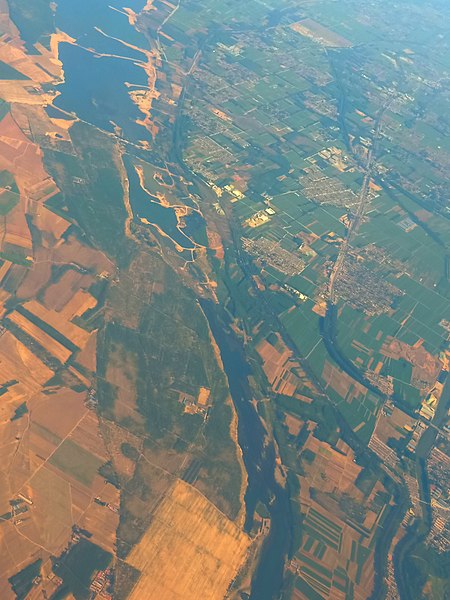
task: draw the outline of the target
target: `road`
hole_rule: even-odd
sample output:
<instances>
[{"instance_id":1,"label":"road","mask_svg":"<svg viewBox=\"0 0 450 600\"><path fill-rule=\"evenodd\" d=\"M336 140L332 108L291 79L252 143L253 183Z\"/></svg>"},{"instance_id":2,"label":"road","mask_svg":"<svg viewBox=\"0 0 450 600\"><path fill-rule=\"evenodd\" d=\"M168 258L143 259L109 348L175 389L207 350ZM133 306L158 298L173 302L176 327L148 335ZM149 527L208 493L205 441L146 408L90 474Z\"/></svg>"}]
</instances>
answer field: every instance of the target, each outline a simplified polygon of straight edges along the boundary
<instances>
[{"instance_id":1,"label":"road","mask_svg":"<svg viewBox=\"0 0 450 600\"><path fill-rule=\"evenodd\" d=\"M377 115L373 137L373 142L372 146L369 150L364 168L364 177L362 186L359 195L359 201L357 210L353 215L344 240L339 249L339 253L330 276L328 287L329 297L329 302L334 305L337 299L336 296L335 285L342 270L349 247L354 236L356 235L363 218L365 214L368 202L370 182L375 162L374 159L377 142L381 133L382 119L384 114L392 100L388 100Z\"/></svg>"}]
</instances>

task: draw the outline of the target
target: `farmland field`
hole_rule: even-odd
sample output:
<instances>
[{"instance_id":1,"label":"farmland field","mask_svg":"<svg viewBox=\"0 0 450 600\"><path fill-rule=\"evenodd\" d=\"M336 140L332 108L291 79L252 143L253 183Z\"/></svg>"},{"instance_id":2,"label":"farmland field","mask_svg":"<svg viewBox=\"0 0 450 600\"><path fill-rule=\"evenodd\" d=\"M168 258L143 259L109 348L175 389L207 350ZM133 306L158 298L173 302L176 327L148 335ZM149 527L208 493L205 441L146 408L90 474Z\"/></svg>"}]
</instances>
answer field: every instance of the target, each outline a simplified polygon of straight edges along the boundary
<instances>
[{"instance_id":1,"label":"farmland field","mask_svg":"<svg viewBox=\"0 0 450 600\"><path fill-rule=\"evenodd\" d=\"M450 249L449 171L450 167L450 11L444 0L315 1L123 0L0 0L0 594L7 599L161 598L363 600L387 598L444 600L449 587L445 561L450 547L449 497Z\"/></svg>"},{"instance_id":2,"label":"farmland field","mask_svg":"<svg viewBox=\"0 0 450 600\"><path fill-rule=\"evenodd\" d=\"M179 596L186 598L216 598L224 596L231 582L244 562L250 542L249 538L194 489L179 480L156 511L154 520L143 538L128 557L127 562L142 573L130 596L134 600L144 597L151 599L169 599Z\"/></svg>"}]
</instances>

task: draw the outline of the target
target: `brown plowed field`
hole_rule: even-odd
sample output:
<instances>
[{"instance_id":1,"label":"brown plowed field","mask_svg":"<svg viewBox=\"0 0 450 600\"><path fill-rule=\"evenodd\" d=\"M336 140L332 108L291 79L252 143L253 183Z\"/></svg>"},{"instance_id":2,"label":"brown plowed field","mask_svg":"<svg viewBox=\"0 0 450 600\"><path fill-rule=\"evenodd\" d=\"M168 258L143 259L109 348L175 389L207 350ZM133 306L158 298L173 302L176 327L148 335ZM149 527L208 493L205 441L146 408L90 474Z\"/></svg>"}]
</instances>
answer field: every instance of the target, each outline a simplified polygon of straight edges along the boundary
<instances>
[{"instance_id":1,"label":"brown plowed field","mask_svg":"<svg viewBox=\"0 0 450 600\"><path fill-rule=\"evenodd\" d=\"M50 310L35 300L32 300L24 304L24 308L43 321L44 321L59 332L76 346L80 348L84 347L89 339L90 333L63 318L60 313Z\"/></svg>"},{"instance_id":2,"label":"brown plowed field","mask_svg":"<svg viewBox=\"0 0 450 600\"><path fill-rule=\"evenodd\" d=\"M149 528L139 544L134 547L127 562L139 570L142 574L130 596L130 600L173 600L177 599L190 600L222 600L230 584L245 560L250 543L250 538L194 488L179 480L159 506Z\"/></svg>"},{"instance_id":3,"label":"brown plowed field","mask_svg":"<svg viewBox=\"0 0 450 600\"><path fill-rule=\"evenodd\" d=\"M72 352L21 314L16 311L8 315L8 319L19 327L23 331L29 335L58 360L63 364L67 361Z\"/></svg>"}]
</instances>

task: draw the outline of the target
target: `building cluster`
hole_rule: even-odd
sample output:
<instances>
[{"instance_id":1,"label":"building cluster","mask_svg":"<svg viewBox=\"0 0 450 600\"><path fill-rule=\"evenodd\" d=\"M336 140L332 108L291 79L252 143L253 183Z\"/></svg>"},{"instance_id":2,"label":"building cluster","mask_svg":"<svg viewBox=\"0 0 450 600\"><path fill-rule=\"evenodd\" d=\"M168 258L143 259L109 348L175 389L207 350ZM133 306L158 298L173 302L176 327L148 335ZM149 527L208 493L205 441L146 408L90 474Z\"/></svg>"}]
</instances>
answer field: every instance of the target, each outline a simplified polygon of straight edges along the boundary
<instances>
[{"instance_id":1,"label":"building cluster","mask_svg":"<svg viewBox=\"0 0 450 600\"><path fill-rule=\"evenodd\" d=\"M374 316L389 311L392 305L394 298L399 296L403 293L392 284L386 280L380 272L374 269L367 267L361 257L349 252L345 258L343 265L335 282L335 291L338 296L352 305L355 309L364 311L368 316Z\"/></svg>"},{"instance_id":2,"label":"building cluster","mask_svg":"<svg viewBox=\"0 0 450 600\"><path fill-rule=\"evenodd\" d=\"M197 397L194 396L185 392L179 392L178 400L184 408L184 412L188 414L200 414L206 422L209 414L209 410L211 406L210 389L201 387Z\"/></svg>"},{"instance_id":3,"label":"building cluster","mask_svg":"<svg viewBox=\"0 0 450 600\"><path fill-rule=\"evenodd\" d=\"M112 571L109 569L103 571L99 571L91 583L90 588L91 596L91 600L93 600L97 598L105 600L111 600L113 596L112 596L111 592L112 580Z\"/></svg>"},{"instance_id":4,"label":"building cluster","mask_svg":"<svg viewBox=\"0 0 450 600\"><path fill-rule=\"evenodd\" d=\"M18 497L13 499L9 502L11 509L7 514L1 515L1 520L11 520L15 525L19 525L25 521L24 514L28 512L30 506L34 505L33 504L32 500L22 494L18 494Z\"/></svg>"},{"instance_id":5,"label":"building cluster","mask_svg":"<svg viewBox=\"0 0 450 600\"><path fill-rule=\"evenodd\" d=\"M117 514L119 513L120 507L117 505L103 501L102 501L100 497L96 497L95 499L94 497L94 502L99 505L107 508L113 512Z\"/></svg>"},{"instance_id":6,"label":"building cluster","mask_svg":"<svg viewBox=\"0 0 450 600\"><path fill-rule=\"evenodd\" d=\"M413 522L414 517L421 518L422 516L422 507L418 482L416 477L406 472L403 473L403 478L408 489L409 496L410 498L411 506L406 516L406 521L409 523Z\"/></svg>"},{"instance_id":7,"label":"building cluster","mask_svg":"<svg viewBox=\"0 0 450 600\"><path fill-rule=\"evenodd\" d=\"M231 195L231 201L233 202L244 199L245 195L238 189L232 184L226 184L223 189Z\"/></svg>"},{"instance_id":8,"label":"building cluster","mask_svg":"<svg viewBox=\"0 0 450 600\"><path fill-rule=\"evenodd\" d=\"M443 319L439 323L441 327L450 334L450 321Z\"/></svg>"},{"instance_id":9,"label":"building cluster","mask_svg":"<svg viewBox=\"0 0 450 600\"><path fill-rule=\"evenodd\" d=\"M434 388L422 402L419 412L419 415L426 419L431 421L434 417L436 408L440 397L436 394Z\"/></svg>"},{"instance_id":10,"label":"building cluster","mask_svg":"<svg viewBox=\"0 0 450 600\"><path fill-rule=\"evenodd\" d=\"M407 217L403 219L397 225L407 233L411 232L412 230L416 228L417 224L408 217Z\"/></svg>"},{"instance_id":11,"label":"building cluster","mask_svg":"<svg viewBox=\"0 0 450 600\"><path fill-rule=\"evenodd\" d=\"M286 284L283 284L283 288L288 292L300 300L300 301L305 302L308 298L308 296L304 294L295 288L292 287Z\"/></svg>"},{"instance_id":12,"label":"building cluster","mask_svg":"<svg viewBox=\"0 0 450 600\"><path fill-rule=\"evenodd\" d=\"M410 440L407 446L407 450L413 453L415 452L417 445L420 439L427 428L427 426L422 420L417 420L413 429L412 435Z\"/></svg>"},{"instance_id":13,"label":"building cluster","mask_svg":"<svg viewBox=\"0 0 450 600\"><path fill-rule=\"evenodd\" d=\"M432 525L427 540L434 548L440 552L447 552L450 548L450 491L449 487L450 473L450 457L439 448L435 447L432 451L427 462L427 471L430 488L432 520Z\"/></svg>"},{"instance_id":14,"label":"building cluster","mask_svg":"<svg viewBox=\"0 0 450 600\"><path fill-rule=\"evenodd\" d=\"M399 460L394 450L388 446L373 433L369 442L369 447L383 462L385 464L393 470L395 471L399 465Z\"/></svg>"},{"instance_id":15,"label":"building cluster","mask_svg":"<svg viewBox=\"0 0 450 600\"><path fill-rule=\"evenodd\" d=\"M394 394L394 389L393 378L390 376L386 376L382 374L371 369L367 369L364 374L365 379L382 392L385 396L390 397Z\"/></svg>"},{"instance_id":16,"label":"building cluster","mask_svg":"<svg viewBox=\"0 0 450 600\"><path fill-rule=\"evenodd\" d=\"M338 116L337 104L328 98L323 95L319 94L315 94L307 90L304 95L305 97L304 103L305 107L319 114L326 116L331 119L336 120Z\"/></svg>"},{"instance_id":17,"label":"building cluster","mask_svg":"<svg viewBox=\"0 0 450 600\"><path fill-rule=\"evenodd\" d=\"M198 168L197 162L200 164L206 160L208 162L217 161L223 164L234 162L233 154L229 150L218 143L210 136L201 136L196 139L196 149L195 153L197 158L193 163L193 159L188 153L187 158L188 162L196 165L196 171Z\"/></svg>"},{"instance_id":18,"label":"building cluster","mask_svg":"<svg viewBox=\"0 0 450 600\"><path fill-rule=\"evenodd\" d=\"M354 171L354 167L348 156L344 154L342 150L334 146L330 146L332 147L325 148L318 153L319 156L326 161L331 165L341 172L350 171Z\"/></svg>"},{"instance_id":19,"label":"building cluster","mask_svg":"<svg viewBox=\"0 0 450 600\"><path fill-rule=\"evenodd\" d=\"M358 195L345 185L337 178L327 176L316 163L304 169L304 175L300 176L299 180L302 186L302 192L308 199L319 204L325 204L349 209L356 208L360 202Z\"/></svg>"},{"instance_id":20,"label":"building cluster","mask_svg":"<svg viewBox=\"0 0 450 600\"><path fill-rule=\"evenodd\" d=\"M246 238L242 238L243 247L246 252L261 262L262 266L267 265L289 276L293 276L297 275L303 271L306 265L305 261L300 257L288 251L274 241L265 238L261 238L254 240Z\"/></svg>"},{"instance_id":21,"label":"building cluster","mask_svg":"<svg viewBox=\"0 0 450 600\"><path fill-rule=\"evenodd\" d=\"M269 222L270 217L266 210L262 210L257 212L245 221L245 225L251 228L255 228L259 227L264 224Z\"/></svg>"},{"instance_id":22,"label":"building cluster","mask_svg":"<svg viewBox=\"0 0 450 600\"><path fill-rule=\"evenodd\" d=\"M400 600L400 596L398 591L397 584L395 578L394 565L392 560L388 560L387 568L386 587L387 587L385 599L388 600Z\"/></svg>"},{"instance_id":23,"label":"building cluster","mask_svg":"<svg viewBox=\"0 0 450 600\"><path fill-rule=\"evenodd\" d=\"M96 410L98 407L98 400L96 391L93 387L88 390L86 401L85 399L85 405L88 409L92 410Z\"/></svg>"}]
</instances>

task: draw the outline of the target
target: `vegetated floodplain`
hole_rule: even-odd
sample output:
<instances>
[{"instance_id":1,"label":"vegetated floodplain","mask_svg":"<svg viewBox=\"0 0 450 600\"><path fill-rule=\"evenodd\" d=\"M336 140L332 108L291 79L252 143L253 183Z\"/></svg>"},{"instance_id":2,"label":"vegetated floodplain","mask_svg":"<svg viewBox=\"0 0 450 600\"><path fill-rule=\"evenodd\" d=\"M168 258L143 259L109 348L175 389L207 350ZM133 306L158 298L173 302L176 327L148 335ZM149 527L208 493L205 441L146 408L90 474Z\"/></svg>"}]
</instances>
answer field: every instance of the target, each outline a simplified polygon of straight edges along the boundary
<instances>
[{"instance_id":1,"label":"vegetated floodplain","mask_svg":"<svg viewBox=\"0 0 450 600\"><path fill-rule=\"evenodd\" d=\"M42 561L40 559L30 564L18 573L9 579L9 582L13 591L16 595L17 600L24 600L27 596L33 586L33 580L40 575Z\"/></svg>"}]
</instances>

